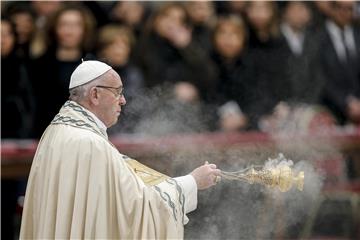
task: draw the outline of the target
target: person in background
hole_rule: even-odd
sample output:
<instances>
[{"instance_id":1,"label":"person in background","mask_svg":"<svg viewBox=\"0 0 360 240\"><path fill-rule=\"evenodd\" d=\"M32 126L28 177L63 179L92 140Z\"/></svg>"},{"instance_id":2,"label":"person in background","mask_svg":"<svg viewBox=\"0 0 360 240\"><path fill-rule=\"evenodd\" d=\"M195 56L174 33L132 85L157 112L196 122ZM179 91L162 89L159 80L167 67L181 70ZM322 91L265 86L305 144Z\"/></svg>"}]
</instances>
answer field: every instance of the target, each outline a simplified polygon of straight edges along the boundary
<instances>
[{"instance_id":1,"label":"person in background","mask_svg":"<svg viewBox=\"0 0 360 240\"><path fill-rule=\"evenodd\" d=\"M29 4L22 2L13 2L6 8L5 15L12 20L11 21L15 23L17 35L16 52L17 55L27 63L32 58L31 47L35 34L36 30L35 21L35 14L32 10Z\"/></svg>"},{"instance_id":2,"label":"person in background","mask_svg":"<svg viewBox=\"0 0 360 240\"><path fill-rule=\"evenodd\" d=\"M121 239L181 239L184 235L184 226L189 220L186 215L197 208L197 190L207 189L218 182L220 171L214 164L205 164L193 170L190 174L176 178L171 178L145 166L138 162L122 154L109 142L106 130L117 122L126 101L123 92L124 86L119 75L107 64L97 61L84 61L72 73L69 86L70 98L65 103L44 133L40 141L33 161L26 192L21 226L20 239Z\"/></svg>"},{"instance_id":3,"label":"person in background","mask_svg":"<svg viewBox=\"0 0 360 240\"><path fill-rule=\"evenodd\" d=\"M323 102L336 116L340 124L344 124L349 123L356 124L360 123L360 45L360 31L359 26L353 24L353 17L354 1L339 1L331 3L332 11L331 17L325 22L322 37L321 45L322 49L326 49L326 51L321 51L320 60L320 66L326 82Z\"/></svg>"},{"instance_id":4,"label":"person in background","mask_svg":"<svg viewBox=\"0 0 360 240\"><path fill-rule=\"evenodd\" d=\"M323 99L323 104L329 108L336 118L338 125L345 125L352 126L358 129L360 125L360 32L360 28L354 21L354 13L355 1L335 1L330 3L330 17L327 18L323 26L321 47L326 50L320 52L320 67L325 79L325 85ZM344 154L344 162L346 163L347 173L349 178L358 178L360 174L360 166L358 156L351 154Z\"/></svg>"},{"instance_id":5,"label":"person in background","mask_svg":"<svg viewBox=\"0 0 360 240\"><path fill-rule=\"evenodd\" d=\"M36 122L35 137L39 137L40 135L51 120L52 116L57 112L67 98L67 88L70 76L72 72L85 56L91 51L93 46L95 21L93 17L87 9L81 5L67 4L57 12L49 21L47 46L45 54L35 60L33 70L31 73L35 87L35 91L37 98L37 103L39 106L36 116ZM55 90L52 91L44 91L44 86L48 86Z\"/></svg>"},{"instance_id":6,"label":"person in background","mask_svg":"<svg viewBox=\"0 0 360 240\"><path fill-rule=\"evenodd\" d=\"M137 40L140 36L143 28L147 19L149 10L144 2L134 1L117 1L114 5L110 13L110 20L115 23L125 25L132 29Z\"/></svg>"},{"instance_id":7,"label":"person in background","mask_svg":"<svg viewBox=\"0 0 360 240\"><path fill-rule=\"evenodd\" d=\"M242 18L246 17L245 16L245 11L247 3L246 1L218 1L214 2L215 6L216 6L217 14L221 16L226 15L236 15Z\"/></svg>"},{"instance_id":8,"label":"person in background","mask_svg":"<svg viewBox=\"0 0 360 240\"><path fill-rule=\"evenodd\" d=\"M277 104L288 99L289 95L290 84L288 80L288 73L284 67L287 63L287 53L285 40L281 38L278 19L278 7L275 2L265 1L256 1L252 2L248 2L245 9L246 15L246 19L249 29L249 55L252 60L252 64L255 69L253 72L250 91L252 91L248 100L252 103L248 110L250 127L255 129L259 129L262 121L273 114Z\"/></svg>"},{"instance_id":9,"label":"person in background","mask_svg":"<svg viewBox=\"0 0 360 240\"><path fill-rule=\"evenodd\" d=\"M22 139L30 137L34 121L34 117L35 105L31 82L29 80L27 69L22 60L17 56L15 47L17 41L15 28L15 24L11 22L8 18L2 17L1 20L1 83L1 111L2 115L1 122L1 136L2 140L7 139ZM7 179L4 177L1 178L1 239L15 239L18 230L15 224L15 216L18 196L23 194L21 187L22 185L20 179Z\"/></svg>"},{"instance_id":10,"label":"person in background","mask_svg":"<svg viewBox=\"0 0 360 240\"><path fill-rule=\"evenodd\" d=\"M283 4L282 17L280 28L281 34L285 41L288 54L287 59L287 63L288 79L286 79L290 84L289 93L290 91L289 101L295 104L320 104L321 96L324 85L324 80L321 75L319 70L319 51L321 51L320 42L320 35L311 28L312 14L309 4L301 1L290 1Z\"/></svg>"},{"instance_id":11,"label":"person in background","mask_svg":"<svg viewBox=\"0 0 360 240\"><path fill-rule=\"evenodd\" d=\"M313 17L314 24L316 28L316 30L320 30L322 27L325 21L330 17L331 17L332 12L331 1L314 1L313 9L315 13Z\"/></svg>"},{"instance_id":12,"label":"person in background","mask_svg":"<svg viewBox=\"0 0 360 240\"><path fill-rule=\"evenodd\" d=\"M205 51L204 51L193 41L191 25L189 25L188 17L184 8L180 3L170 3L159 6L151 17L144 35L140 41L142 47L137 55L141 57L140 62L145 74L146 84L149 88L167 83L172 84L176 98L189 102L195 101L198 99L206 99L214 86L214 80L213 65Z\"/></svg>"},{"instance_id":13,"label":"person in background","mask_svg":"<svg viewBox=\"0 0 360 240\"><path fill-rule=\"evenodd\" d=\"M216 90L215 85L216 76L214 64L207 53L192 39L192 29L185 8L179 3L166 3L158 7L150 18L146 29L140 41L141 51L137 55L145 76L146 86L149 91L145 96L153 102L160 102L148 108L144 113L145 120L139 123L136 131L140 133L146 133L158 135L163 135L175 133L196 132L203 132L213 128L213 113L205 114L207 110L203 103L208 103Z\"/></svg>"},{"instance_id":14,"label":"person in background","mask_svg":"<svg viewBox=\"0 0 360 240\"><path fill-rule=\"evenodd\" d=\"M249 33L249 48L270 48L279 43L279 38L280 34L279 29L279 18L278 7L275 2L261 1L254 2L250 2L246 3L245 8L245 20L248 25Z\"/></svg>"},{"instance_id":15,"label":"person in background","mask_svg":"<svg viewBox=\"0 0 360 240\"><path fill-rule=\"evenodd\" d=\"M210 52L211 48L211 33L216 21L216 17L213 2L207 1L190 1L185 3L185 7L190 20L193 27L192 34L193 40L207 52Z\"/></svg>"},{"instance_id":16,"label":"person in background","mask_svg":"<svg viewBox=\"0 0 360 240\"><path fill-rule=\"evenodd\" d=\"M23 61L16 53L16 37L15 26L9 19L3 18L1 20L1 71L2 93L1 101L2 111L7 118L2 118L1 126L2 124L1 138L13 138L17 139L24 138L29 138L31 135L31 131L33 127L35 106L33 87L30 81L27 67L23 62Z\"/></svg>"},{"instance_id":17,"label":"person in background","mask_svg":"<svg viewBox=\"0 0 360 240\"><path fill-rule=\"evenodd\" d=\"M247 118L244 110L247 110L249 102L247 102L248 97L247 95L249 86L247 86L251 77L251 66L248 66L246 62L246 50L247 32L246 27L243 21L240 17L233 15L229 16L219 18L214 30L213 37L214 52L212 57L217 66L219 75L218 79L216 95L214 98L220 108L219 109L219 129L226 131L236 131L246 128L247 122Z\"/></svg>"},{"instance_id":18,"label":"person in background","mask_svg":"<svg viewBox=\"0 0 360 240\"><path fill-rule=\"evenodd\" d=\"M35 58L37 58L44 54L46 50L47 26L48 28L50 18L65 4L61 1L31 1L31 9L35 12L36 18L35 22L36 30L33 40L30 47L32 56Z\"/></svg>"},{"instance_id":19,"label":"person in background","mask_svg":"<svg viewBox=\"0 0 360 240\"><path fill-rule=\"evenodd\" d=\"M43 29L45 28L47 23L52 16L64 5L61 1L31 1L31 5L37 16L36 24L38 28Z\"/></svg>"},{"instance_id":20,"label":"person in background","mask_svg":"<svg viewBox=\"0 0 360 240\"><path fill-rule=\"evenodd\" d=\"M114 134L126 132L127 133L132 133L134 126L141 116L141 107L137 105L137 99L140 99L144 92L144 78L141 69L132 61L131 56L132 51L135 44L135 38L131 29L125 26L121 26L116 24L110 24L99 29L97 45L96 49L97 53L97 58L107 63L122 77L122 81L126 89L126 97L130 102L123 114L124 123L115 125L109 129L109 134Z\"/></svg>"},{"instance_id":21,"label":"person in background","mask_svg":"<svg viewBox=\"0 0 360 240\"><path fill-rule=\"evenodd\" d=\"M91 13L96 19L96 27L97 29L104 26L105 25L110 23L109 14L109 12L113 4L113 2L111 1L82 1L82 3Z\"/></svg>"},{"instance_id":22,"label":"person in background","mask_svg":"<svg viewBox=\"0 0 360 240\"><path fill-rule=\"evenodd\" d=\"M322 132L332 129L335 125L334 119L329 111L324 107L320 105L324 84L324 80L319 69L319 51L321 51L319 34L312 25L312 14L309 3L297 1L282 2L282 15L280 28L281 34L284 40L287 54L284 68L287 72L287 79L285 79L289 85L287 102L282 102L276 106L272 114L261 121L261 127L262 131L274 133L284 132L288 133L293 132L309 133Z\"/></svg>"}]
</instances>

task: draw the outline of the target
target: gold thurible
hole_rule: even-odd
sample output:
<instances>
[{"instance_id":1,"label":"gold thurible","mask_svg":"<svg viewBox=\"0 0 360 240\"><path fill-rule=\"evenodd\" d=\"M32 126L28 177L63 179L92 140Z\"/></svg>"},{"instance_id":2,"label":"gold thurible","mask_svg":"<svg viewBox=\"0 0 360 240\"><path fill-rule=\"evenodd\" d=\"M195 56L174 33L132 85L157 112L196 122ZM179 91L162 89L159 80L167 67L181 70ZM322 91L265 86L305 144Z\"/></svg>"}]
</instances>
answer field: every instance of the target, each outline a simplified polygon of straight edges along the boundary
<instances>
[{"instance_id":1,"label":"gold thurible","mask_svg":"<svg viewBox=\"0 0 360 240\"><path fill-rule=\"evenodd\" d=\"M293 173L291 168L286 165L281 165L283 166L278 166L271 168L256 170L253 167L245 169L241 171L235 172L226 172L222 171L221 174L223 178L231 180L240 180L245 181L251 184L256 183L267 186L275 188L276 187L282 192L286 192L290 190L293 185L297 187L298 190L302 191L304 183L304 173L302 170L296 177Z\"/></svg>"}]
</instances>

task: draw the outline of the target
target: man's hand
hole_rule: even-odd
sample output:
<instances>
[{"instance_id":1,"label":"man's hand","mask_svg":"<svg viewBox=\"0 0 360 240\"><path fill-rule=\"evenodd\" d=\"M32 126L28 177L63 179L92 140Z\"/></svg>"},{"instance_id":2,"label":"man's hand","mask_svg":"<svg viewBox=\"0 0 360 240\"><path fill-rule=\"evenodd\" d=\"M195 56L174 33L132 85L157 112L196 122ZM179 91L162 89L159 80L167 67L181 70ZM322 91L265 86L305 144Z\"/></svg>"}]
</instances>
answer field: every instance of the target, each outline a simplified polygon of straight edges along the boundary
<instances>
[{"instance_id":1,"label":"man's hand","mask_svg":"<svg viewBox=\"0 0 360 240\"><path fill-rule=\"evenodd\" d=\"M174 92L177 99L181 102L187 103L191 103L196 102L199 98L199 94L198 90L193 84L186 82L179 82L175 84L174 88Z\"/></svg>"},{"instance_id":2,"label":"man's hand","mask_svg":"<svg viewBox=\"0 0 360 240\"><path fill-rule=\"evenodd\" d=\"M351 121L355 123L360 123L360 99L352 96L348 98L347 110L348 116Z\"/></svg>"},{"instance_id":3,"label":"man's hand","mask_svg":"<svg viewBox=\"0 0 360 240\"><path fill-rule=\"evenodd\" d=\"M192 32L191 28L184 26L186 25L180 24L176 24L178 25L174 25L167 37L170 42L178 48L182 48L180 49L187 47L190 43L192 39Z\"/></svg>"},{"instance_id":4,"label":"man's hand","mask_svg":"<svg viewBox=\"0 0 360 240\"><path fill-rule=\"evenodd\" d=\"M194 178L197 184L198 189L201 190L206 189L216 184L220 178L220 169L217 169L215 164L208 164L208 162L205 163L205 164L195 169L191 172L191 174Z\"/></svg>"}]
</instances>

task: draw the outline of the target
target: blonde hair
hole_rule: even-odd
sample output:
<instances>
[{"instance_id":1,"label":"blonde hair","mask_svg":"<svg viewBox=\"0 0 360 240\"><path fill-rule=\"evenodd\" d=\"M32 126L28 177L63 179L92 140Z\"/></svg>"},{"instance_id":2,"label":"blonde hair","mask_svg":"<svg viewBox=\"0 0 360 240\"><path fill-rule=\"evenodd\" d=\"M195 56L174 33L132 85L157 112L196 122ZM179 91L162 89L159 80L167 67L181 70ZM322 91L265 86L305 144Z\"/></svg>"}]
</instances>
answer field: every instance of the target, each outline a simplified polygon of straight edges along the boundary
<instances>
[{"instance_id":1,"label":"blonde hair","mask_svg":"<svg viewBox=\"0 0 360 240\"><path fill-rule=\"evenodd\" d=\"M134 45L135 43L135 38L133 33L131 29L125 26L122 26L114 24L110 24L101 28L99 31L97 42L97 51L100 52L109 45L113 43L116 37L121 37L126 40L128 44L131 49Z\"/></svg>"}]
</instances>

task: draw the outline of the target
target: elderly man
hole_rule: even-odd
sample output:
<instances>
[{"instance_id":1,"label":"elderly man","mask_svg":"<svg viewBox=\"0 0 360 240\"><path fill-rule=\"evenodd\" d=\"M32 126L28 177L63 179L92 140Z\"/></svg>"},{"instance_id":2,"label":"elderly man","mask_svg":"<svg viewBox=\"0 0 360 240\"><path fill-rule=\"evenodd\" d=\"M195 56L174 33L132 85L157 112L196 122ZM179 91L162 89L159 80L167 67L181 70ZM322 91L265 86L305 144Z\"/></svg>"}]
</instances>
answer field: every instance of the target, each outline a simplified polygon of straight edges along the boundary
<instances>
[{"instance_id":1,"label":"elderly man","mask_svg":"<svg viewBox=\"0 0 360 240\"><path fill-rule=\"evenodd\" d=\"M46 130L41 139L33 161L27 188L20 235L21 239L77 238L128 239L148 239L183 238L183 225L187 223L186 213L195 210L197 203L197 189L205 189L215 184L221 171L213 164L206 164L195 169L191 174L177 178L170 178L147 167L121 154L108 140L106 129L116 123L121 111L121 107L126 104L121 77L109 66L99 61L85 61L76 68L71 77L70 84L70 100L65 103Z\"/></svg>"}]
</instances>

